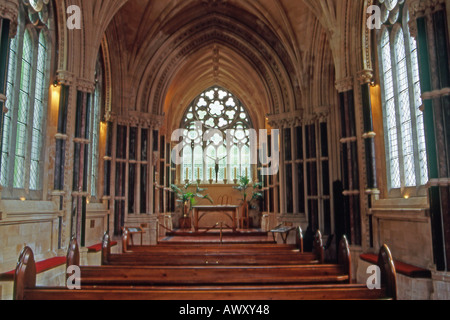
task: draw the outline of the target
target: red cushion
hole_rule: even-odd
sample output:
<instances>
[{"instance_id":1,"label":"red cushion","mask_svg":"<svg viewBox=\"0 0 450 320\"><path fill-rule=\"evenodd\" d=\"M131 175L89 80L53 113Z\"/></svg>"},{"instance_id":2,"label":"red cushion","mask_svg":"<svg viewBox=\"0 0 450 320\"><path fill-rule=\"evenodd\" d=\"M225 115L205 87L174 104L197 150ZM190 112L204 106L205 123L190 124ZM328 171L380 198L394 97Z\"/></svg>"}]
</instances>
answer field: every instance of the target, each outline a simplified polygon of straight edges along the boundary
<instances>
[{"instance_id":1,"label":"red cushion","mask_svg":"<svg viewBox=\"0 0 450 320\"><path fill-rule=\"evenodd\" d=\"M87 248L88 250L88 252L100 252L102 249L102 243L101 243L94 245ZM112 241L111 243L111 247L117 245L117 242L116 241Z\"/></svg>"},{"instance_id":2,"label":"red cushion","mask_svg":"<svg viewBox=\"0 0 450 320\"><path fill-rule=\"evenodd\" d=\"M65 264L66 262L66 257L56 257L45 260L36 263L36 274L42 273ZM15 270L13 270L2 274L0 274L0 281L12 281L14 280Z\"/></svg>"},{"instance_id":3,"label":"red cushion","mask_svg":"<svg viewBox=\"0 0 450 320\"><path fill-rule=\"evenodd\" d=\"M431 278L431 271L429 270L418 267L398 261L394 260L394 265L397 273L413 278ZM363 254L359 256L363 260L373 264L377 264L378 262L378 256L374 254Z\"/></svg>"}]
</instances>

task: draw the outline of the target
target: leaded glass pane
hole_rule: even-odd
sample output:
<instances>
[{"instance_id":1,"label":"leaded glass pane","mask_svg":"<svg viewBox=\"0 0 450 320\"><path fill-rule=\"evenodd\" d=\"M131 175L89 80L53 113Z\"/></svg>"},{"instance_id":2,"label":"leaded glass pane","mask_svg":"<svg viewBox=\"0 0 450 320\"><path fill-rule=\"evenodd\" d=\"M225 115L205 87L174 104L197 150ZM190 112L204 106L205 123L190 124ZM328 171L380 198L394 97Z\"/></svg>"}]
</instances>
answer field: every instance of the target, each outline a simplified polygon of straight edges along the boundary
<instances>
[{"instance_id":1,"label":"leaded glass pane","mask_svg":"<svg viewBox=\"0 0 450 320\"><path fill-rule=\"evenodd\" d=\"M42 136L43 106L43 98L45 94L45 73L47 54L47 43L43 32L42 31L39 38L37 67L36 74L36 86L33 119L32 141L31 156L30 179L30 190L39 190L39 178L42 142Z\"/></svg>"},{"instance_id":2,"label":"leaded glass pane","mask_svg":"<svg viewBox=\"0 0 450 320\"><path fill-rule=\"evenodd\" d=\"M422 105L421 92L421 88L419 70L417 47L416 42L414 38L410 37L411 55L412 71L414 87L415 104L417 127L418 142L420 169L420 181L423 186L428 182L428 164L426 144L423 113L419 109Z\"/></svg>"},{"instance_id":3,"label":"leaded glass pane","mask_svg":"<svg viewBox=\"0 0 450 320\"><path fill-rule=\"evenodd\" d=\"M18 188L23 189L25 180L24 179L25 155L26 157L28 119L30 99L29 95L30 91L32 66L32 42L31 37L28 31L25 31L24 38L22 56L22 60L21 79L19 93L18 119L17 126L16 154L14 174L14 182L13 184L14 188Z\"/></svg>"},{"instance_id":4,"label":"leaded glass pane","mask_svg":"<svg viewBox=\"0 0 450 320\"><path fill-rule=\"evenodd\" d=\"M216 179L216 162L219 166L218 177L219 182L225 179L234 179L234 171L237 178L245 173L245 167L250 178L251 159L250 148L250 131L251 125L250 118L245 109L237 98L225 89L217 87L211 87L198 96L187 110L181 127L187 129L185 143L197 146L194 151L193 160L186 159L186 161L194 161L194 175L189 174L189 178L197 180L197 171L200 170L201 179ZM212 135L208 141L203 141L202 133L207 133L211 129L218 130L218 133ZM188 166L184 161L183 166L183 181L186 177L186 167L191 168L192 162ZM200 161L200 157L203 157L202 149L206 150L204 161ZM227 149L228 143L231 148L231 153L227 154ZM197 127L198 123L201 123L201 128ZM228 169L225 176L225 167ZM242 148L246 148L244 154ZM226 139L230 139L229 143Z\"/></svg>"},{"instance_id":5,"label":"leaded glass pane","mask_svg":"<svg viewBox=\"0 0 450 320\"><path fill-rule=\"evenodd\" d=\"M389 147L389 151L388 153L390 161L390 182L392 188L400 188L401 184L400 173L399 158L398 141L396 113L395 102L392 66L390 46L388 29L385 29L381 42L382 48L382 57L384 81L386 106L386 118Z\"/></svg>"},{"instance_id":6,"label":"leaded glass pane","mask_svg":"<svg viewBox=\"0 0 450 320\"><path fill-rule=\"evenodd\" d=\"M385 125L387 137L387 149L389 168L388 176L391 184L391 188L396 189L426 184L428 179L427 156L423 114L419 109L422 105L418 59L418 52L416 42L409 34L407 25L409 18L405 2L398 2L390 8L382 1L384 11L390 17L395 17L394 19L384 20L385 26L382 32L379 46L381 58L381 68L382 72L385 121ZM393 45L389 42L391 38L395 39Z\"/></svg>"},{"instance_id":7,"label":"leaded glass pane","mask_svg":"<svg viewBox=\"0 0 450 320\"><path fill-rule=\"evenodd\" d=\"M14 80L16 75L17 53L17 42L16 38L12 38L10 42L10 46L8 66L8 74L6 88L6 92L7 100L5 105L8 111L4 116L3 128L2 151L2 159L0 175L0 184L3 186L7 186L8 171L9 159L10 141L11 129L11 115L14 111Z\"/></svg>"}]
</instances>

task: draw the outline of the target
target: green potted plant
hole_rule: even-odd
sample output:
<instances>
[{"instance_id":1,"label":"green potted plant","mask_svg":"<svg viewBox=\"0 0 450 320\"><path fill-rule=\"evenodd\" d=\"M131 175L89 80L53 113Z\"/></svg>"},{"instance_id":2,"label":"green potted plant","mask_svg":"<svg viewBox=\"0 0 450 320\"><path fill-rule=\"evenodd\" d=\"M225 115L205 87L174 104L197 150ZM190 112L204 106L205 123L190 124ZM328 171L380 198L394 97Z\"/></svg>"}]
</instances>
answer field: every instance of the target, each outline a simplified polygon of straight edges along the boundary
<instances>
[{"instance_id":1,"label":"green potted plant","mask_svg":"<svg viewBox=\"0 0 450 320\"><path fill-rule=\"evenodd\" d=\"M255 201L263 198L262 187L262 183L255 183L251 186L250 179L246 176L240 176L238 180L238 186L232 188L237 190L241 193L242 197L242 207L241 226L245 228L250 228L249 209L249 204ZM251 196L249 201L249 196Z\"/></svg>"},{"instance_id":2,"label":"green potted plant","mask_svg":"<svg viewBox=\"0 0 450 320\"><path fill-rule=\"evenodd\" d=\"M201 189L198 184L195 187L195 191L192 190L193 184L188 183L181 187L173 184L171 186L171 190L176 194L177 200L176 200L179 204L182 210L182 216L180 220L180 227L184 228L191 225L190 220L190 213L192 209L196 204L198 199L202 200L205 199L213 203L213 202L209 195L205 195L201 194L207 189Z\"/></svg>"}]
</instances>

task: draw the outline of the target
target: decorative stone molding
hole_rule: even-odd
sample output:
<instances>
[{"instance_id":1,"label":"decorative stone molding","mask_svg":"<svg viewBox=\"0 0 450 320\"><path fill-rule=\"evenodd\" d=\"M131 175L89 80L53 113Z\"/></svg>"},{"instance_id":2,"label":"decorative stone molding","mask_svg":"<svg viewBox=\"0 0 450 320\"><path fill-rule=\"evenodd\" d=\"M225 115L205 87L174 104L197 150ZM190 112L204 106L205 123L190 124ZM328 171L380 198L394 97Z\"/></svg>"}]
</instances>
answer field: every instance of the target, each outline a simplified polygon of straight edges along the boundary
<instances>
[{"instance_id":1,"label":"decorative stone molding","mask_svg":"<svg viewBox=\"0 0 450 320\"><path fill-rule=\"evenodd\" d=\"M328 106L321 106L319 107L314 107L313 110L313 116L314 120L320 120L318 121L325 120L326 120L330 114L330 112L331 108Z\"/></svg>"},{"instance_id":2,"label":"decorative stone molding","mask_svg":"<svg viewBox=\"0 0 450 320\"><path fill-rule=\"evenodd\" d=\"M449 187L450 185L450 178L443 178L439 179L430 179L426 185L427 188L436 187Z\"/></svg>"},{"instance_id":3,"label":"decorative stone molding","mask_svg":"<svg viewBox=\"0 0 450 320\"><path fill-rule=\"evenodd\" d=\"M19 4L18 0L2 0L0 3L0 17L6 19L10 20L13 24L16 23L17 25L17 21L19 9Z\"/></svg>"},{"instance_id":4,"label":"decorative stone molding","mask_svg":"<svg viewBox=\"0 0 450 320\"><path fill-rule=\"evenodd\" d=\"M77 90L82 92L89 93L93 93L95 90L95 81L88 80L86 79L82 79L78 78L77 81Z\"/></svg>"},{"instance_id":5,"label":"decorative stone molding","mask_svg":"<svg viewBox=\"0 0 450 320\"><path fill-rule=\"evenodd\" d=\"M339 93L345 92L349 91L353 89L354 81L353 77L350 77L342 79L336 81L336 88Z\"/></svg>"},{"instance_id":6,"label":"decorative stone molding","mask_svg":"<svg viewBox=\"0 0 450 320\"><path fill-rule=\"evenodd\" d=\"M411 0L408 5L409 13L411 18L408 23L410 31L411 36L416 39L417 37L417 18L427 15L440 10L444 8L445 4L445 0Z\"/></svg>"},{"instance_id":7,"label":"decorative stone molding","mask_svg":"<svg viewBox=\"0 0 450 320\"><path fill-rule=\"evenodd\" d=\"M347 137L349 138L344 138L340 139L340 143L342 144L352 142L357 142L357 137Z\"/></svg>"},{"instance_id":8,"label":"decorative stone molding","mask_svg":"<svg viewBox=\"0 0 450 320\"><path fill-rule=\"evenodd\" d=\"M434 12L443 9L443 8L445 4L445 0L411 0L408 5L409 13L410 13L411 21L415 21L418 18L425 15L425 14Z\"/></svg>"},{"instance_id":9,"label":"decorative stone molding","mask_svg":"<svg viewBox=\"0 0 450 320\"><path fill-rule=\"evenodd\" d=\"M358 71L357 78L360 82L361 85L371 83L373 80L374 75L373 70L363 70L359 72Z\"/></svg>"},{"instance_id":10,"label":"decorative stone molding","mask_svg":"<svg viewBox=\"0 0 450 320\"><path fill-rule=\"evenodd\" d=\"M140 112L130 112L129 116L125 118L120 116L110 115L111 120L113 121L116 119L118 124L122 125L146 128L151 129L158 130L164 125L165 115L156 115Z\"/></svg>"},{"instance_id":11,"label":"decorative stone molding","mask_svg":"<svg viewBox=\"0 0 450 320\"><path fill-rule=\"evenodd\" d=\"M299 110L292 112L273 115L268 115L268 122L271 127L276 128L281 128L279 129L293 127L299 125L303 122L304 117L304 113L303 110Z\"/></svg>"},{"instance_id":12,"label":"decorative stone molding","mask_svg":"<svg viewBox=\"0 0 450 320\"><path fill-rule=\"evenodd\" d=\"M73 83L74 83L74 75L68 71L58 70L57 73L57 80L59 84L69 86Z\"/></svg>"},{"instance_id":13,"label":"decorative stone molding","mask_svg":"<svg viewBox=\"0 0 450 320\"><path fill-rule=\"evenodd\" d=\"M66 140L64 141L68 140L68 135L66 134L57 133L56 135L55 133L55 139L60 140Z\"/></svg>"},{"instance_id":14,"label":"decorative stone molding","mask_svg":"<svg viewBox=\"0 0 450 320\"><path fill-rule=\"evenodd\" d=\"M363 139L373 139L378 135L374 132L367 132L369 133L364 133L362 136Z\"/></svg>"},{"instance_id":15,"label":"decorative stone molding","mask_svg":"<svg viewBox=\"0 0 450 320\"><path fill-rule=\"evenodd\" d=\"M432 92L424 92L422 95L422 100L431 100L445 96L450 95L450 88L443 88L443 89L431 91Z\"/></svg>"}]
</instances>

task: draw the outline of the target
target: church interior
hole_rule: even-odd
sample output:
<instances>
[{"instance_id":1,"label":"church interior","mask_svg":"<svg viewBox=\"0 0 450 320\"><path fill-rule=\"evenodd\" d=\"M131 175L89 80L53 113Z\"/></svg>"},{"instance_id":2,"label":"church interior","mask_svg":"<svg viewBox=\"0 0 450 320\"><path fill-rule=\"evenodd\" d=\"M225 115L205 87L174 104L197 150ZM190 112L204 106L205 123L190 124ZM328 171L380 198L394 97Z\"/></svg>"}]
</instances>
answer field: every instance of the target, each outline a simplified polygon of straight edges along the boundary
<instances>
[{"instance_id":1,"label":"church interior","mask_svg":"<svg viewBox=\"0 0 450 320\"><path fill-rule=\"evenodd\" d=\"M82 265L81 278L93 276L95 269L110 264L126 273L128 268L153 263L154 273L141 281L147 285L159 282L157 272L164 272L167 281L141 295L153 299L179 299L165 287L186 282L188 297L206 297L182 276L184 267L203 261L204 279L222 279L216 297L233 285L235 297L249 297L248 287L238 281L266 283L266 291L284 299L292 289L303 298L299 279L306 279L305 271L325 274L344 254L345 283L335 286L366 285L370 268L388 256L386 267L394 267L395 282L382 268L383 285L396 283L391 296L399 300L450 300L450 0L0 0L0 273L0 300L75 297L77 290L46 293L18 284L31 270L37 287L67 287L69 260ZM301 251L304 266L281 271L279 264L294 264ZM308 287L309 299L328 291L319 284ZM115 295L105 289L101 297L117 297L134 289L120 288ZM177 259L179 272L162 270ZM319 260L328 265L311 267L305 259ZM219 269L224 262L237 267L233 272ZM104 286L121 282L112 276ZM259 290L254 297L266 298Z\"/></svg>"}]
</instances>

